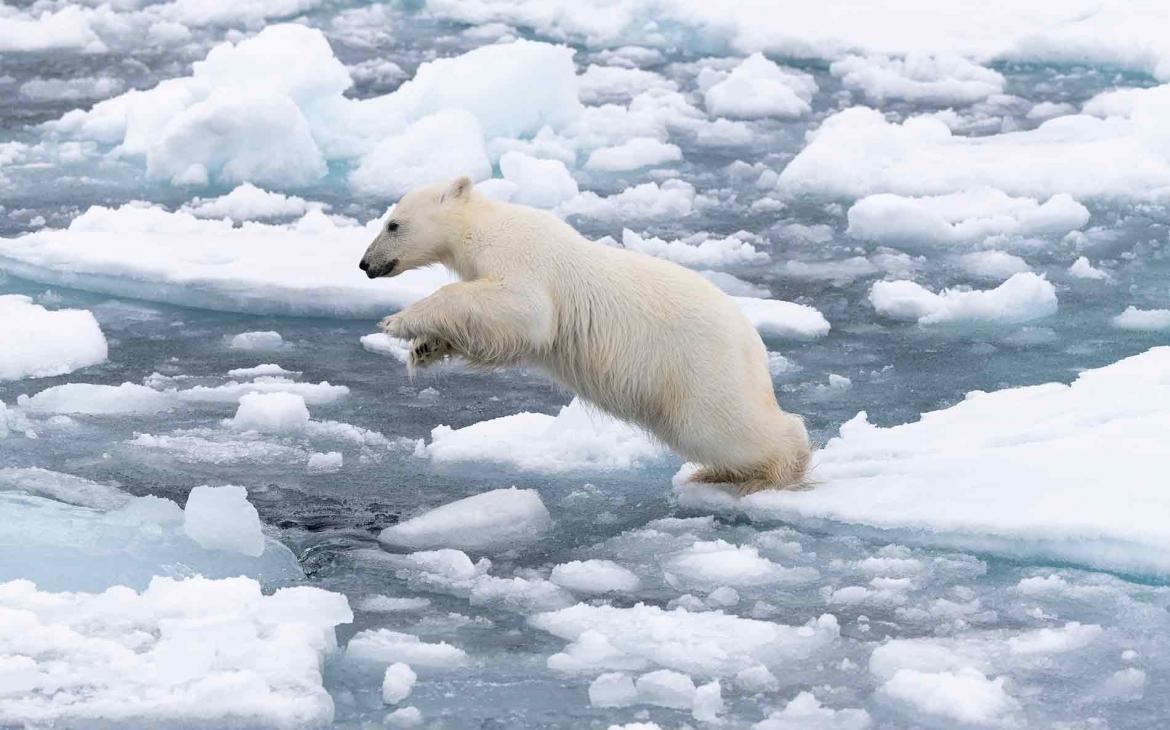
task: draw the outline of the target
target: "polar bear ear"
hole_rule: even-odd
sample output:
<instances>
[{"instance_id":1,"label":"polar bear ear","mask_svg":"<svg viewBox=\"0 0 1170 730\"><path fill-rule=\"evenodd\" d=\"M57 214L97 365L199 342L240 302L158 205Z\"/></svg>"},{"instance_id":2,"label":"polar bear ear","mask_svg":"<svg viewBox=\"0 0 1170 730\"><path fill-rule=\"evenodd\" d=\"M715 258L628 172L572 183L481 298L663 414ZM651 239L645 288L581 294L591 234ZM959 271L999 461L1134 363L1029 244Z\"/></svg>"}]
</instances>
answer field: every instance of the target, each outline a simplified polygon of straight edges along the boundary
<instances>
[{"instance_id":1,"label":"polar bear ear","mask_svg":"<svg viewBox=\"0 0 1170 730\"><path fill-rule=\"evenodd\" d=\"M445 202L451 200L462 200L468 198L473 185L471 179L467 176L461 176L453 180L447 191L442 196L441 202Z\"/></svg>"}]
</instances>

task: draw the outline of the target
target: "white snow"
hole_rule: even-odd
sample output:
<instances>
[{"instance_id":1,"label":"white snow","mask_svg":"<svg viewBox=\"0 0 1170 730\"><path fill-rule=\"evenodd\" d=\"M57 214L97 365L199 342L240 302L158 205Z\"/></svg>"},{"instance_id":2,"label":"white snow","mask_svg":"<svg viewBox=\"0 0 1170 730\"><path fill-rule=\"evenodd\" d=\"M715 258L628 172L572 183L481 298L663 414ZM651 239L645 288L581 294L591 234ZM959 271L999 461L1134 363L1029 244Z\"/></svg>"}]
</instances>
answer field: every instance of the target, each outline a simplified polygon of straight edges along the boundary
<instances>
[{"instance_id":1,"label":"white snow","mask_svg":"<svg viewBox=\"0 0 1170 730\"><path fill-rule=\"evenodd\" d=\"M238 486L199 486L191 490L183 512L184 518L183 529L187 535L205 549L238 552L245 555L258 556L264 551L265 542L258 513L248 501L246 488Z\"/></svg>"},{"instance_id":2,"label":"white snow","mask_svg":"<svg viewBox=\"0 0 1170 730\"><path fill-rule=\"evenodd\" d=\"M549 658L550 667L559 664L561 656L590 656L579 653L580 642L603 639L613 653L606 657L597 657L593 663L575 662L576 671L611 668L640 669L654 665L700 677L728 676L757 665L787 666L814 658L837 642L839 632L836 618L827 614L802 626L790 626L773 622L742 618L719 611L692 613L681 607L668 611L659 607L640 604L625 608L581 603L558 611L537 614L529 619L533 626L573 642L562 653ZM614 667L619 660L626 666Z\"/></svg>"},{"instance_id":3,"label":"white snow","mask_svg":"<svg viewBox=\"0 0 1170 730\"><path fill-rule=\"evenodd\" d=\"M0 269L39 282L161 302L227 311L344 317L375 317L407 305L453 280L444 270L436 267L412 271L391 279L369 280L357 271L357 263L381 224L375 220L365 226L333 221L318 210L311 210L302 218L285 226L250 222L234 228L225 221L196 219L189 214L135 202L116 209L95 206L73 220L67 230L46 229L15 238L0 239ZM273 346L266 339L245 337L232 343L237 346Z\"/></svg>"},{"instance_id":4,"label":"white snow","mask_svg":"<svg viewBox=\"0 0 1170 730\"><path fill-rule=\"evenodd\" d=\"M1103 281L1111 278L1108 272L1097 268L1092 265L1086 256L1079 256L1074 263L1068 267L1068 273L1075 278L1095 280Z\"/></svg>"},{"instance_id":5,"label":"white snow","mask_svg":"<svg viewBox=\"0 0 1170 730\"><path fill-rule=\"evenodd\" d=\"M536 490L522 490L512 487L482 493L446 504L382 530L378 538L385 545L417 549L452 548L463 550L480 551L496 548L509 548L540 538L552 525L551 518Z\"/></svg>"},{"instance_id":6,"label":"white snow","mask_svg":"<svg viewBox=\"0 0 1170 730\"><path fill-rule=\"evenodd\" d=\"M880 112L864 107L852 107L830 117L808 136L808 143L780 174L780 186L789 193L854 198L888 192L904 196L941 195L988 187L1016 196L1046 197L1063 193L1079 198L1111 197L1137 199L1160 199L1170 194L1170 157L1160 136L1165 124L1165 109L1151 105L1140 114L1102 119L1082 114L1052 118L1033 130L974 137L955 135L940 119L924 116L912 117L901 123L887 121Z\"/></svg>"},{"instance_id":7,"label":"white snow","mask_svg":"<svg viewBox=\"0 0 1170 730\"><path fill-rule=\"evenodd\" d=\"M894 319L913 321L926 325L984 322L1013 323L1025 322L1053 315L1057 309L1057 298L1054 286L1041 276L1033 273L1016 273L994 289L968 291L956 289L946 289L936 294L916 283L904 280L875 282L870 291L870 302L878 313Z\"/></svg>"},{"instance_id":8,"label":"white snow","mask_svg":"<svg viewBox=\"0 0 1170 730\"><path fill-rule=\"evenodd\" d=\"M589 407L577 398L554 415L525 412L480 422L458 429L441 425L432 430L431 443L420 448L419 453L437 462L486 461L508 464L527 471L560 472L588 469L629 469L658 459L663 454L663 448L640 430Z\"/></svg>"},{"instance_id":9,"label":"white snow","mask_svg":"<svg viewBox=\"0 0 1170 730\"><path fill-rule=\"evenodd\" d=\"M302 216L308 209L308 203L302 198L266 191L249 183L243 183L224 195L209 199L194 198L191 202L183 206L182 210L200 218L229 218L236 221L257 220L285 217Z\"/></svg>"},{"instance_id":10,"label":"white snow","mask_svg":"<svg viewBox=\"0 0 1170 730\"><path fill-rule=\"evenodd\" d=\"M753 119L765 117L796 118L811 111L810 100L818 88L812 77L803 73L784 69L766 58L760 53L755 53L741 62L726 77L705 90L704 99L707 110L714 116L744 119Z\"/></svg>"},{"instance_id":11,"label":"white snow","mask_svg":"<svg viewBox=\"0 0 1170 730\"><path fill-rule=\"evenodd\" d=\"M334 626L353 620L345 596L309 586L285 588L265 596L256 580L244 577L214 580L198 577L180 580L156 576L141 593L121 585L99 593L56 593L40 590L30 581L19 580L0 584L0 654L8 657L4 691L0 696L0 723L19 725L116 726L126 724L307 727L329 724L333 718L333 701L322 685L321 661L336 648Z\"/></svg>"},{"instance_id":12,"label":"white snow","mask_svg":"<svg viewBox=\"0 0 1170 730\"><path fill-rule=\"evenodd\" d=\"M397 704L408 698L417 679L417 675L407 663L397 662L387 667L382 684L382 694L383 702L387 704Z\"/></svg>"},{"instance_id":13,"label":"white snow","mask_svg":"<svg viewBox=\"0 0 1170 730\"><path fill-rule=\"evenodd\" d=\"M969 104L1002 92L1005 78L997 72L955 55L941 55L935 56L913 53L902 58L849 56L831 64L830 72L840 78L844 88L860 90L870 100L880 104L890 99L932 104Z\"/></svg>"},{"instance_id":14,"label":"white snow","mask_svg":"<svg viewBox=\"0 0 1170 730\"><path fill-rule=\"evenodd\" d=\"M1116 328L1125 330L1154 332L1170 329L1170 309L1141 309L1130 305L1120 314L1111 319L1111 324Z\"/></svg>"},{"instance_id":15,"label":"white snow","mask_svg":"<svg viewBox=\"0 0 1170 730\"><path fill-rule=\"evenodd\" d=\"M639 588L640 582L636 574L617 563L609 560L591 559L580 561L572 561L554 566L549 577L550 582L576 593L591 594L601 594L611 592L633 592Z\"/></svg>"},{"instance_id":16,"label":"white snow","mask_svg":"<svg viewBox=\"0 0 1170 730\"><path fill-rule=\"evenodd\" d=\"M280 392L270 393L248 393L240 397L238 409L232 420L233 426L241 430L253 430L265 433L285 433L303 430L309 422L310 414L303 396L294 393Z\"/></svg>"},{"instance_id":17,"label":"white snow","mask_svg":"<svg viewBox=\"0 0 1170 730\"><path fill-rule=\"evenodd\" d=\"M87 310L69 309L49 310L35 303L27 296L11 295L0 295L0 319L3 323L3 330L0 334L0 381L61 375L105 361L108 354L107 342L94 316Z\"/></svg>"},{"instance_id":18,"label":"white snow","mask_svg":"<svg viewBox=\"0 0 1170 730\"><path fill-rule=\"evenodd\" d=\"M682 240L666 241L657 237L640 236L626 227L622 232L622 244L625 248L649 255L669 260L690 267L726 268L766 262L769 258L767 253L757 250L751 241L751 234L742 232L723 238L709 237L705 234L697 234Z\"/></svg>"},{"instance_id":19,"label":"white snow","mask_svg":"<svg viewBox=\"0 0 1170 730\"><path fill-rule=\"evenodd\" d=\"M1170 571L1170 531L1161 517L1170 507L1170 497L1162 487L1160 464L1164 459L1164 435L1170 427L1170 348L1159 347L1099 369L1083 371L1071 385L1055 383L972 394L954 407L923 414L918 422L886 428L870 425L864 412L841 427L841 433L816 454L813 471L819 481L816 489L803 492L757 494L737 500L708 488L683 483L684 474L675 479L682 504L740 511L760 519L821 519L911 531L921 541L938 540L1016 556L1056 558L1110 569Z\"/></svg>"},{"instance_id":20,"label":"white snow","mask_svg":"<svg viewBox=\"0 0 1170 730\"><path fill-rule=\"evenodd\" d=\"M1043 203L1028 197L1014 197L994 188L977 188L947 195L912 197L890 194L871 195L856 202L848 211L849 235L905 248L981 243L989 238L1046 235L1061 235L1084 226L1090 218L1089 210L1066 194L1056 194Z\"/></svg>"},{"instance_id":21,"label":"white snow","mask_svg":"<svg viewBox=\"0 0 1170 730\"><path fill-rule=\"evenodd\" d=\"M691 676L670 670L663 669L646 673L637 678L635 682L639 702L677 709L690 709L694 703L696 688Z\"/></svg>"},{"instance_id":22,"label":"white snow","mask_svg":"<svg viewBox=\"0 0 1170 730\"><path fill-rule=\"evenodd\" d=\"M552 208L576 196L579 192L577 184L562 161L554 159L537 159L522 152L513 150L502 155L499 160L499 166L504 179L517 186L511 201L521 204L542 208Z\"/></svg>"},{"instance_id":23,"label":"white snow","mask_svg":"<svg viewBox=\"0 0 1170 730\"><path fill-rule=\"evenodd\" d=\"M831 326L820 311L811 306L785 301L747 297L734 297L743 312L756 328L763 333L779 337L800 340L812 340L827 335Z\"/></svg>"},{"instance_id":24,"label":"white snow","mask_svg":"<svg viewBox=\"0 0 1170 730\"><path fill-rule=\"evenodd\" d=\"M468 662L468 655L461 649L446 642L428 643L411 634L382 629L361 630L351 638L344 651L348 658L384 663L391 665L399 662L428 668L448 668L462 665Z\"/></svg>"},{"instance_id":25,"label":"white snow","mask_svg":"<svg viewBox=\"0 0 1170 730\"><path fill-rule=\"evenodd\" d=\"M803 691L787 703L783 709L772 712L766 719L753 725L753 730L866 730L872 726L872 721L866 710L849 708L837 710L824 706L811 692Z\"/></svg>"},{"instance_id":26,"label":"white snow","mask_svg":"<svg viewBox=\"0 0 1170 730\"><path fill-rule=\"evenodd\" d=\"M682 150L676 145L667 143L651 137L635 137L617 145L597 149L591 152L584 166L586 169L609 172L623 172L682 160Z\"/></svg>"}]
</instances>

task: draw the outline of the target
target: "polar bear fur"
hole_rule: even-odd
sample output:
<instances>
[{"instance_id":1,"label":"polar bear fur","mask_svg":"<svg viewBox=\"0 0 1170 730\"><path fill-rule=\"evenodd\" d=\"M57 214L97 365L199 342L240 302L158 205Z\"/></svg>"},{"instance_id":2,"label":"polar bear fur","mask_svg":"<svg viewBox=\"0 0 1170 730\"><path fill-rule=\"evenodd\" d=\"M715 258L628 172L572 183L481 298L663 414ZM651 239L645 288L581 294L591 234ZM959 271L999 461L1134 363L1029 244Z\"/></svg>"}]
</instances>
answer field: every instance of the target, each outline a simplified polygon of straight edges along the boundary
<instances>
[{"instance_id":1,"label":"polar bear fur","mask_svg":"<svg viewBox=\"0 0 1170 730\"><path fill-rule=\"evenodd\" d=\"M811 451L802 419L782 411L776 400L761 337L733 300L698 274L673 263L585 239L570 226L546 211L492 201L475 191L468 177L412 191L401 199L359 264L370 278L395 275L439 261L461 278L380 323L386 334L412 341L411 366L424 367L448 355L460 355L474 364L490 367L524 364L538 367L582 398L614 416L645 428L687 459L703 466L691 479L711 483L732 483L745 493L767 488L795 488L801 486Z\"/></svg>"}]
</instances>

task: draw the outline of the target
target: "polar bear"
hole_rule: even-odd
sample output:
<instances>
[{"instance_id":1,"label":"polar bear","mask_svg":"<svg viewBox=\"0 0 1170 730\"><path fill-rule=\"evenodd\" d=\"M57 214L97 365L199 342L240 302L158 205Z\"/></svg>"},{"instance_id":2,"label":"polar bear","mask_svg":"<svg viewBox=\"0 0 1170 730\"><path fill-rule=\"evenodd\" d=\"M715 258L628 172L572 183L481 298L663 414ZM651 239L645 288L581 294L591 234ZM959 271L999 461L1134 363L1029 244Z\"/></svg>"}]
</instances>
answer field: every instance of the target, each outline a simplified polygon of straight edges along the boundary
<instances>
[{"instance_id":1,"label":"polar bear","mask_svg":"<svg viewBox=\"0 0 1170 730\"><path fill-rule=\"evenodd\" d=\"M461 278L380 322L387 335L412 341L410 366L423 368L451 354L490 368L518 364L533 365L605 412L643 427L685 458L702 466L691 478L704 483L731 483L744 493L766 488L800 488L810 456L808 436L802 418L783 412L776 401L763 342L734 300L696 273L670 262L588 240L549 212L490 200L475 190L469 177L412 190L400 200L359 263L370 278L391 277L438 261Z\"/></svg>"}]
</instances>

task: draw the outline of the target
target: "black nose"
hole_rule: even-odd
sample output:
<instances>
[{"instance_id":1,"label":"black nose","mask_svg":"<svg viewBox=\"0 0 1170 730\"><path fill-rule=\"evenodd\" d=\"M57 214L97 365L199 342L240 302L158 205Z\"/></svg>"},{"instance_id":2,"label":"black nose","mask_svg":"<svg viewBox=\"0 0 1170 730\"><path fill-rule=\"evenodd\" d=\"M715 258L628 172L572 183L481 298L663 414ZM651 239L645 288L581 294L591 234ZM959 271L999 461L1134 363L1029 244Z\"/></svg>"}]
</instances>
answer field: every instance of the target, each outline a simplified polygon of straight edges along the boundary
<instances>
[{"instance_id":1,"label":"black nose","mask_svg":"<svg viewBox=\"0 0 1170 730\"><path fill-rule=\"evenodd\" d=\"M359 268L363 271L368 271L369 267L369 263L363 258L359 264Z\"/></svg>"}]
</instances>

